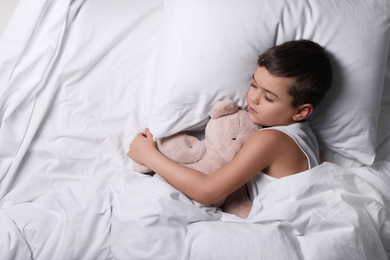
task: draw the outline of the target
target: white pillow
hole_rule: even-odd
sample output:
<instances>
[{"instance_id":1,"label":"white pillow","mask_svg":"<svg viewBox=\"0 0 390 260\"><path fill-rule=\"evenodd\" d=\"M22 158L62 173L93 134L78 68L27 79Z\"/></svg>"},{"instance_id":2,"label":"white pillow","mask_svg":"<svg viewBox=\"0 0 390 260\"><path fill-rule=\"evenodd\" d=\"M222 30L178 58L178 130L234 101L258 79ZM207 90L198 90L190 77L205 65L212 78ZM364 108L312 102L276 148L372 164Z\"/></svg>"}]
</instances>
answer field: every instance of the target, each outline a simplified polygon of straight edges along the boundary
<instances>
[{"instance_id":1,"label":"white pillow","mask_svg":"<svg viewBox=\"0 0 390 260\"><path fill-rule=\"evenodd\" d=\"M365 0L342 1L336 0L321 1L225 0L165 0L164 13L164 33L159 67L149 122L149 126L156 140L183 130L202 130L207 121L210 108L216 101L229 98L238 103L240 107L246 107L245 96L255 69L258 56L268 48L286 41L298 39L310 39L324 46L332 58L334 69L334 83L331 90L310 118L310 122L319 139L321 149L327 152L336 153L364 164L371 164L375 156L377 126L389 43L390 23L390 2L386 0L376 0L369 3Z\"/></svg>"}]
</instances>

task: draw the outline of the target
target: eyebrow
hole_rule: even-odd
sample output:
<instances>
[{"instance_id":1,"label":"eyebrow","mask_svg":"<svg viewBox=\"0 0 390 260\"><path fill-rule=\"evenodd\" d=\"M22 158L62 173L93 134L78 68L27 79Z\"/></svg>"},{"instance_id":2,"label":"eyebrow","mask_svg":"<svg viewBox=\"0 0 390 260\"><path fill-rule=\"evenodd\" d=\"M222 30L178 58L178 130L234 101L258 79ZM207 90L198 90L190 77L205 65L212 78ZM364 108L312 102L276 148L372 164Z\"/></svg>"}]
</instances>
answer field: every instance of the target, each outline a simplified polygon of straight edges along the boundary
<instances>
[{"instance_id":1,"label":"eyebrow","mask_svg":"<svg viewBox=\"0 0 390 260\"><path fill-rule=\"evenodd\" d=\"M263 87L259 87L261 88L268 93L271 93L269 94L273 95L279 99L278 95L277 95L271 91ZM256 85L258 85L254 77L254 73L252 76L252 78L253 80Z\"/></svg>"}]
</instances>

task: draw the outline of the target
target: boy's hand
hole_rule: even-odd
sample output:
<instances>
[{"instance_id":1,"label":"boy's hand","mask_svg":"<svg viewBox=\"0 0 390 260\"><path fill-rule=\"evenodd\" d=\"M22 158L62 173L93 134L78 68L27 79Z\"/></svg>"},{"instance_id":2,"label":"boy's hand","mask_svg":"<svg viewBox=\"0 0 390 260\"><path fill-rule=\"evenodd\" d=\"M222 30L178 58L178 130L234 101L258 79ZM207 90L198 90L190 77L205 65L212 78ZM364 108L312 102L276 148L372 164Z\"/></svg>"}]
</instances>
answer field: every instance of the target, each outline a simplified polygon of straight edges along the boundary
<instances>
[{"instance_id":1,"label":"boy's hand","mask_svg":"<svg viewBox=\"0 0 390 260\"><path fill-rule=\"evenodd\" d=\"M128 157L136 162L140 164L146 165L147 160L150 156L151 155L153 150L157 150L157 143L153 140L153 136L150 132L148 128L146 128L144 133L138 133L131 143L130 146L130 150L127 154Z\"/></svg>"}]
</instances>

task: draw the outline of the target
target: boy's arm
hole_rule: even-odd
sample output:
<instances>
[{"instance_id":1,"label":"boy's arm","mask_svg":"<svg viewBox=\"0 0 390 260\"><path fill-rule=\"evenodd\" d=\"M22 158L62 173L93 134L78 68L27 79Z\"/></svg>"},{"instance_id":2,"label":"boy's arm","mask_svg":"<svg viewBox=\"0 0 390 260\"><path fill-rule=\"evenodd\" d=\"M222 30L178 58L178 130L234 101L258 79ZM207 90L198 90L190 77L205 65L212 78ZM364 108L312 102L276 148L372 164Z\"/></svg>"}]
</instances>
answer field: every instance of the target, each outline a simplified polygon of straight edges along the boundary
<instances>
[{"instance_id":1,"label":"boy's arm","mask_svg":"<svg viewBox=\"0 0 390 260\"><path fill-rule=\"evenodd\" d=\"M254 134L247 142L236 156L229 162L216 171L207 175L203 173L179 164L171 160L159 152L151 134L147 128L145 134L138 134L131 144L128 156L135 161L145 165L157 173L169 183L190 198L204 204L211 204L225 197L233 192L243 185L260 171L270 165L275 154L272 150L275 150L272 135L272 131L261 131Z\"/></svg>"}]
</instances>

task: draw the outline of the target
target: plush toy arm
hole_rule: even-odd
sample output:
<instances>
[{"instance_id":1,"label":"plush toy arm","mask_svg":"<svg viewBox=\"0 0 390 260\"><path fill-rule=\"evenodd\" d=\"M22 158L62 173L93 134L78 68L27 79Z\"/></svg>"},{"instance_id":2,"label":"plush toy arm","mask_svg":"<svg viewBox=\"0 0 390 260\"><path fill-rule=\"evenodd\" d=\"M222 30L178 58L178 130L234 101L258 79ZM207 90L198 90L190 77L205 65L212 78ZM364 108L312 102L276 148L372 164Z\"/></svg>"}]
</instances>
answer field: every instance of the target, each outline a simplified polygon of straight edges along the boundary
<instances>
[{"instance_id":1,"label":"plush toy arm","mask_svg":"<svg viewBox=\"0 0 390 260\"><path fill-rule=\"evenodd\" d=\"M187 134L179 133L172 136L163 139L158 142L158 148L164 155L180 164L189 164L194 163L202 159L206 151L206 145L195 137Z\"/></svg>"},{"instance_id":2,"label":"plush toy arm","mask_svg":"<svg viewBox=\"0 0 390 260\"><path fill-rule=\"evenodd\" d=\"M172 136L164 138L157 142L157 145L160 152L172 160L180 164L192 164L197 162L202 159L206 151L206 146L203 142L198 140L196 137L181 133L179 133ZM134 160L132 163L133 168L138 172L143 173L147 173L152 172L152 170L143 165L136 163Z\"/></svg>"},{"instance_id":3,"label":"plush toy arm","mask_svg":"<svg viewBox=\"0 0 390 260\"><path fill-rule=\"evenodd\" d=\"M140 173L148 173L152 172L152 170L145 166L137 163L138 162L132 161L132 165L135 171L136 171Z\"/></svg>"}]
</instances>

